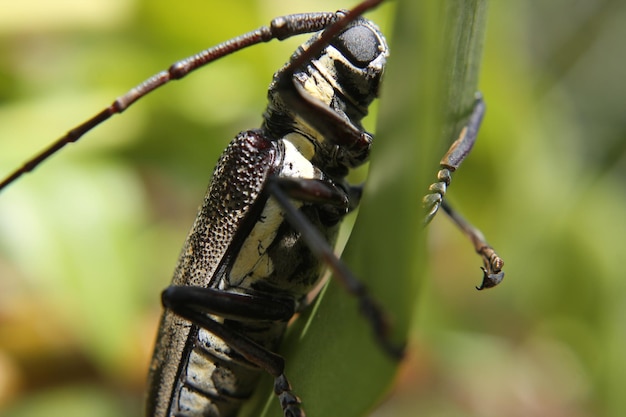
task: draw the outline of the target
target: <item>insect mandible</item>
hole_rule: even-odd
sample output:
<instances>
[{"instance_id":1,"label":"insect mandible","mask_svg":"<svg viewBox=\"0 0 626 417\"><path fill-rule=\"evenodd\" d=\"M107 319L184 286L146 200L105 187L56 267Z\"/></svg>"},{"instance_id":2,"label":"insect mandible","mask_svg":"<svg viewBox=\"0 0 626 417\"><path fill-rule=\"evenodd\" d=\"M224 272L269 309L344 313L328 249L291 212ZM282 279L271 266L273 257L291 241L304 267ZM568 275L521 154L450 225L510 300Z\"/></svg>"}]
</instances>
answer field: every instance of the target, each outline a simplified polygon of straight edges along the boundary
<instances>
[{"instance_id":1,"label":"insect mandible","mask_svg":"<svg viewBox=\"0 0 626 417\"><path fill-rule=\"evenodd\" d=\"M361 127L360 120L370 102L376 97L387 49L384 38L372 23L358 16L381 1L360 3L352 12L283 17L274 21L275 37L322 30L323 38L317 37L277 75L270 89L270 103L262 130L242 132L225 153L215 175L212 188L181 257L174 282L183 286L169 288L164 294L164 304L169 308L164 317L153 367L150 415L194 415L214 407L217 415L228 415L249 392L255 377L246 375L251 364L272 374L286 415L302 413L298 398L293 394L284 374L282 360L273 354L287 321L303 304L304 297L319 279L322 258L329 263L335 274L359 299L382 347L392 356L400 356L400 349L388 341L382 313L358 281L332 253L328 244L341 218L358 204L361 188L346 184L343 178L348 169L361 164L367 159L372 138ZM460 164L473 144L485 108L478 98L466 129L444 157L441 170L426 199L427 223L440 206L452 172ZM79 134L71 133L61 143L70 142L161 84L167 77L160 74L78 129ZM451 211L453 217L475 240L476 248L485 260L485 286L494 285L502 279L502 261L475 231ZM59 146L54 146L2 183L3 187L56 151ZM181 62L171 68L177 78L207 62L193 58L189 69ZM208 52L209 61L244 47L236 41L221 52ZM206 374L208 368L220 382L199 381L198 368ZM217 375L214 365L221 361L226 364ZM197 278L204 288L189 286ZM179 315L199 325L188 327L188 322ZM197 255L206 247L209 252L203 256ZM300 25L301 29L288 28L289 24ZM250 339L262 344L262 348L250 343ZM310 63L310 69L302 71L302 66ZM240 178L241 168L249 168ZM319 230L325 239L319 241Z\"/></svg>"}]
</instances>

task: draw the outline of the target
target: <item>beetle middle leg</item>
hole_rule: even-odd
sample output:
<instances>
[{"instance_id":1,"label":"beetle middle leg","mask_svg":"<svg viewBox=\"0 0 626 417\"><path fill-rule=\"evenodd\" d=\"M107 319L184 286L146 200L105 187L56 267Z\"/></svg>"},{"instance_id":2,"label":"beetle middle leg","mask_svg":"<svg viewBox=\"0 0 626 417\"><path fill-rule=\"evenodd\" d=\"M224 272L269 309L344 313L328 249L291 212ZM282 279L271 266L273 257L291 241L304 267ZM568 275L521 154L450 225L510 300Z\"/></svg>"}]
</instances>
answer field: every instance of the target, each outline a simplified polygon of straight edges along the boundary
<instances>
[{"instance_id":1,"label":"beetle middle leg","mask_svg":"<svg viewBox=\"0 0 626 417\"><path fill-rule=\"evenodd\" d=\"M286 217L295 229L299 231L313 253L319 258L323 260L332 271L334 279L338 280L348 292L358 298L361 312L370 323L377 341L387 354L394 358L399 359L403 357L404 347L396 345L390 341L390 328L388 320L383 311L373 299L362 282L354 275L344 262L336 256L333 250L316 229L310 224L306 218L291 202L289 198L296 198L301 201L314 201L318 203L326 196L326 204L337 205L341 200L338 196L339 192L328 184L314 180L293 180L289 178L275 178L270 180L267 186L270 194L281 206L285 212ZM353 195L358 195L359 187L354 187L350 190ZM347 200L346 202L348 208L352 206Z\"/></svg>"},{"instance_id":2,"label":"beetle middle leg","mask_svg":"<svg viewBox=\"0 0 626 417\"><path fill-rule=\"evenodd\" d=\"M440 207L445 211L454 222L468 237L472 242L477 253L482 257L484 266L481 268L484 274L482 284L476 288L480 290L495 286L501 282L505 275L502 269L504 262L490 245L486 241L482 232L469 223L447 203L443 200L451 180L451 175L460 165L470 152L476 140L477 134L485 112L485 105L481 95L477 94L473 109L466 125L462 130L458 138L450 147L440 162L440 169L437 174L438 181L430 185L429 189L430 193L423 197L423 207L426 212L424 220L424 225L428 224L435 215Z\"/></svg>"}]
</instances>

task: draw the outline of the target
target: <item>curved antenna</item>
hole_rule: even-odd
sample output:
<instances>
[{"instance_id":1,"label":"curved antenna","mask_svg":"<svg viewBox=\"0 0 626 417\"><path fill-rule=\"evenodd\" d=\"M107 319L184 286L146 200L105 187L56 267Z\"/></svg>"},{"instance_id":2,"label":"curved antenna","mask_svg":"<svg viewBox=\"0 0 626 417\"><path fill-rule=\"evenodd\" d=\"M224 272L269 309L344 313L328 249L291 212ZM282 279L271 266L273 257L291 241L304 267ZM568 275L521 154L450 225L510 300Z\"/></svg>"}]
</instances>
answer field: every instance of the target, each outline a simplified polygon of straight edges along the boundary
<instances>
[{"instance_id":1,"label":"curved antenna","mask_svg":"<svg viewBox=\"0 0 626 417\"><path fill-rule=\"evenodd\" d=\"M244 34L176 62L167 69L154 75L116 99L113 103L86 121L67 132L67 133L30 159L0 182L0 191L23 175L34 170L41 163L66 145L75 142L88 132L115 114L121 113L138 100L158 88L173 80L181 79L191 72L225 56L250 46L275 39L282 40L301 34L316 32L326 28L329 29L308 50L292 63L292 71L317 53L352 20L381 3L384 0L369 0L363 2L344 15L336 13L327 12L294 14L280 17L273 19L269 26L263 26L253 31Z\"/></svg>"}]
</instances>

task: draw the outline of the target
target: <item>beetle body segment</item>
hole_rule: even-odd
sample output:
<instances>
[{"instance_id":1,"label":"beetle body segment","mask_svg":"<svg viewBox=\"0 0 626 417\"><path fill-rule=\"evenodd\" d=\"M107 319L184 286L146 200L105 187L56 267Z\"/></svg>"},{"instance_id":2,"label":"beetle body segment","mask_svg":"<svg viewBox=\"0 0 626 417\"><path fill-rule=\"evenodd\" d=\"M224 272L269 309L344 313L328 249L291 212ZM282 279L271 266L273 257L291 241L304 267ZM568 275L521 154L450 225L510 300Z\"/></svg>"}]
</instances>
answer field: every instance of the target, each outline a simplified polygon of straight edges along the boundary
<instances>
[{"instance_id":1,"label":"beetle body segment","mask_svg":"<svg viewBox=\"0 0 626 417\"><path fill-rule=\"evenodd\" d=\"M285 300L293 304L295 313L305 306L304 299L319 283L325 264L310 248L297 229L285 217L284 211L265 188L271 179L291 179L317 182L341 195L340 202L322 203L291 198L291 202L330 246L334 246L341 220L358 202L353 200L344 176L350 168L367 160L370 142L347 150L319 130L315 116L290 107L289 91L285 99L285 85L299 85L314 105L330 110L360 135L364 132L359 120L367 113L366 107L377 95L379 81L387 53L386 42L374 24L360 17L343 32L344 38L325 48L320 55L304 68L294 70L289 63L276 73L269 91L269 103L262 129L242 132L230 143L218 162L202 206L184 245L171 285L213 288L221 292ZM149 376L148 416L232 416L251 394L261 370L230 345L201 327L186 320L166 309L162 318ZM334 59L352 40L348 33L363 26L377 38L375 70L369 70L370 89L364 95L365 80L340 89ZM242 317L226 318L216 314L209 315L211 320L272 352L277 350L289 317L282 320L259 320L242 313ZM315 36L295 53L291 62L319 37ZM346 74L349 63L338 64ZM352 78L361 77L362 67ZM358 157L351 157L354 149Z\"/></svg>"}]
</instances>

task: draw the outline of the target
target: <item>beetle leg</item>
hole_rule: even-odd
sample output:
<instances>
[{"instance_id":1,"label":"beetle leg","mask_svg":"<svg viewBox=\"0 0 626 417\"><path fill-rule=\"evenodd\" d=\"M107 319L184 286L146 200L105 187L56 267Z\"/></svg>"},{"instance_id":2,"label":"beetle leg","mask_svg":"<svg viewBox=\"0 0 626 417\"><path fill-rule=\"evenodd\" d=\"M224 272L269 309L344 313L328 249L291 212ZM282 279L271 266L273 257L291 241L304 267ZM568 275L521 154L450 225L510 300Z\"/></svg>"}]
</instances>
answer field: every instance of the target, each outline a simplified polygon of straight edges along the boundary
<instances>
[{"instance_id":1,"label":"beetle leg","mask_svg":"<svg viewBox=\"0 0 626 417\"><path fill-rule=\"evenodd\" d=\"M299 231L311 250L318 258L323 260L333 272L333 277L339 281L349 293L358 298L361 312L370 323L377 341L386 352L391 356L398 359L403 358L404 346L397 346L390 341L389 334L389 322L383 311L376 303L360 280L352 273L345 263L336 256L330 246L306 218L291 202L292 195L289 193L290 187L286 187L285 183L291 180L283 178L279 179L270 178L267 185L267 190L276 200L284 210L287 219L295 229ZM302 195L296 193L300 200L307 201ZM310 197L318 202L318 195ZM301 179L297 182L309 181ZM325 184L318 181L317 184ZM332 200L327 203L333 204Z\"/></svg>"},{"instance_id":2,"label":"beetle leg","mask_svg":"<svg viewBox=\"0 0 626 417\"><path fill-rule=\"evenodd\" d=\"M215 306L207 307L204 303L221 303L225 293L214 290L210 291L200 291L195 294L191 291L184 290L185 287L172 287L165 290L162 297L164 306L176 314L203 328L219 338L248 361L267 372L275 378L274 391L279 398L285 417L305 417L305 412L300 408L301 401L292 391L291 386L284 373L285 362L283 357L269 350L242 334L227 327L222 323L216 321L206 313L211 312L221 315L229 315L238 314L242 318L243 313L235 313L230 309L244 306L251 315L256 308L255 303L260 302L265 305L257 308L263 315L265 310L275 300L270 297L267 301L261 297L254 297L254 303L247 304L249 300L238 299L235 297L226 303L230 306L216 311ZM184 304L192 300L191 306ZM248 318L259 318L257 317L244 316ZM267 318L274 317L270 313ZM203 299L202 304L199 299Z\"/></svg>"},{"instance_id":3,"label":"beetle leg","mask_svg":"<svg viewBox=\"0 0 626 417\"><path fill-rule=\"evenodd\" d=\"M259 320L288 321L292 317L296 310L294 301L289 299L227 292L219 289L190 286L170 286L162 292L162 304L176 313L179 309L179 306L186 307L202 313L217 315L226 319L243 320L250 319Z\"/></svg>"},{"instance_id":4,"label":"beetle leg","mask_svg":"<svg viewBox=\"0 0 626 417\"><path fill-rule=\"evenodd\" d=\"M281 189L291 198L312 203L330 204L339 207L345 207L349 213L354 210L359 204L362 196L364 184L354 185L348 185L347 191L320 180L300 178L273 177L272 181L278 183Z\"/></svg>"},{"instance_id":5,"label":"beetle leg","mask_svg":"<svg viewBox=\"0 0 626 417\"><path fill-rule=\"evenodd\" d=\"M273 177L269 180L278 186L283 193L290 198L305 202L319 204L329 204L336 207L343 207L347 208L349 204L349 198L344 190L327 182L321 180L315 179L288 177ZM272 190L269 192L273 194Z\"/></svg>"},{"instance_id":6,"label":"beetle leg","mask_svg":"<svg viewBox=\"0 0 626 417\"><path fill-rule=\"evenodd\" d=\"M482 232L470 224L443 200L451 180L451 175L460 165L470 152L475 142L480 125L485 112L485 105L480 94L477 94L472 113L469 118L467 125L463 128L457 140L453 143L440 162L441 169L437 173L438 182L431 184L429 188L430 193L423 197L423 207L426 212L424 220L424 225L428 224L435 215L440 207L446 212L455 223L468 237L472 242L476 251L483 259L483 282L476 288L480 290L495 286L501 282L504 277L502 270L504 262L486 241Z\"/></svg>"},{"instance_id":7,"label":"beetle leg","mask_svg":"<svg viewBox=\"0 0 626 417\"><path fill-rule=\"evenodd\" d=\"M462 130L459 136L451 146L443 157L440 162L440 169L437 174L437 182L431 184L429 188L430 193L424 196L422 201L423 207L426 212L424 223L426 225L430 222L437 212L442 203L448 187L451 181L451 175L460 165L470 152L475 142L480 125L485 112L485 105L480 94L477 94L473 109L467 124Z\"/></svg>"},{"instance_id":8,"label":"beetle leg","mask_svg":"<svg viewBox=\"0 0 626 417\"><path fill-rule=\"evenodd\" d=\"M482 232L466 221L460 214L450 207L448 203L444 201L441 206L442 208L462 231L465 233L472 242L476 251L483 259L484 267L481 267L484 275L481 285L475 288L479 290L494 287L500 283L504 277L504 273L502 269L504 262L487 242Z\"/></svg>"}]
</instances>

